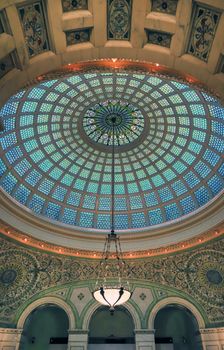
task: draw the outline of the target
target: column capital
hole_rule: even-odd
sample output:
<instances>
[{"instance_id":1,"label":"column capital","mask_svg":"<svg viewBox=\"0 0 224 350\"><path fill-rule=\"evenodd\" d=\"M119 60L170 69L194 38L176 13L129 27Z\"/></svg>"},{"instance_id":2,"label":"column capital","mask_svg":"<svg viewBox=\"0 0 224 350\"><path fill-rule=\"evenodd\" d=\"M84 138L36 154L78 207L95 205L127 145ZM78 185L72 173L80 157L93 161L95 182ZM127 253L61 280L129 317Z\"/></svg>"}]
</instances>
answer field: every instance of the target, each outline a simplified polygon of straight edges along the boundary
<instances>
[{"instance_id":1,"label":"column capital","mask_svg":"<svg viewBox=\"0 0 224 350\"><path fill-rule=\"evenodd\" d=\"M223 336L224 332L224 327L219 327L215 328L200 328L198 332L200 333L198 334L212 334L216 333L217 334L222 334Z\"/></svg>"},{"instance_id":2,"label":"column capital","mask_svg":"<svg viewBox=\"0 0 224 350\"><path fill-rule=\"evenodd\" d=\"M20 335L23 331L23 329L13 328L0 328L0 333L3 334L18 334Z\"/></svg>"},{"instance_id":3,"label":"column capital","mask_svg":"<svg viewBox=\"0 0 224 350\"><path fill-rule=\"evenodd\" d=\"M155 332L155 329L135 329L134 332L136 335L140 335L147 334L151 335L152 333L154 336Z\"/></svg>"},{"instance_id":4,"label":"column capital","mask_svg":"<svg viewBox=\"0 0 224 350\"><path fill-rule=\"evenodd\" d=\"M88 334L89 330L85 329L69 329L68 332L69 336L71 334L81 335L85 335Z\"/></svg>"}]
</instances>

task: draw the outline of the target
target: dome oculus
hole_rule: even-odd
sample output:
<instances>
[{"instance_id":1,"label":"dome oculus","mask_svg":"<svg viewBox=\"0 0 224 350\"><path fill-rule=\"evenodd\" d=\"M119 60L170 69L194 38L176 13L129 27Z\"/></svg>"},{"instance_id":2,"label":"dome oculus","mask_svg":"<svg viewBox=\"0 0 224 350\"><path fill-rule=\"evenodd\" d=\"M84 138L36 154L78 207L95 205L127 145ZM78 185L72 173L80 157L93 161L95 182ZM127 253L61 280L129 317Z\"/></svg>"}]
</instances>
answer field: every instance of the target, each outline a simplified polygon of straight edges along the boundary
<instances>
[{"instance_id":1,"label":"dome oculus","mask_svg":"<svg viewBox=\"0 0 224 350\"><path fill-rule=\"evenodd\" d=\"M114 142L115 146L121 146L130 143L138 138L141 134L144 128L144 118L140 111L131 104L123 101L115 100L110 100L97 104L87 111L83 119L83 127L88 137L95 142L110 146L112 145L112 130L114 124L114 129L115 135ZM115 123L111 123L113 118L115 119Z\"/></svg>"}]
</instances>

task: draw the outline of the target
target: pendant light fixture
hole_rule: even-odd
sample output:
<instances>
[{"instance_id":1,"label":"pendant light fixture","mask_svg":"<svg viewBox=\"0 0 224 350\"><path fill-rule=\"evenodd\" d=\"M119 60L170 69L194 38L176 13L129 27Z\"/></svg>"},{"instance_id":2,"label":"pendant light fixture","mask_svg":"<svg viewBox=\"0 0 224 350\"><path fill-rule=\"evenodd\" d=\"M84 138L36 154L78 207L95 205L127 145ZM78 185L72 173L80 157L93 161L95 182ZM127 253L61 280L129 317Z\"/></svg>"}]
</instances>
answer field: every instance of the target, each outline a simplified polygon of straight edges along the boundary
<instances>
[{"instance_id":1,"label":"pendant light fixture","mask_svg":"<svg viewBox=\"0 0 224 350\"><path fill-rule=\"evenodd\" d=\"M112 173L111 196L112 201L111 220L111 230L106 239L103 252L101 261L99 266L99 270L95 288L93 295L96 301L103 305L109 306L110 311L113 313L115 306L123 304L129 300L131 296L132 292L131 294L129 283L127 279L127 271L125 262L123 259L120 241L118 236L115 234L114 213L115 202L114 198L115 168L115 126L118 121L118 117L115 113L110 116L110 120L112 127Z\"/></svg>"}]
</instances>

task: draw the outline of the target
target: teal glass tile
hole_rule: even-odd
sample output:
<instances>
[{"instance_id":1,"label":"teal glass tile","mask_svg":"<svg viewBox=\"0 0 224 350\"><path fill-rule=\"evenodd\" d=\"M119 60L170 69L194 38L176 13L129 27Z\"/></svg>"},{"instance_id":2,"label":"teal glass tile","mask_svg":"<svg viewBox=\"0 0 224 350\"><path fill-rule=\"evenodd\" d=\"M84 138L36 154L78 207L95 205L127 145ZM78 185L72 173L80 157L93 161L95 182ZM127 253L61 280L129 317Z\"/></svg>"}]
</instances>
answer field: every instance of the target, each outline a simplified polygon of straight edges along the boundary
<instances>
[{"instance_id":1,"label":"teal glass tile","mask_svg":"<svg viewBox=\"0 0 224 350\"><path fill-rule=\"evenodd\" d=\"M6 176L5 176L0 179L0 183L2 187L6 192L10 194L13 190L17 183L17 180L12 174L8 173L10 174L6 174Z\"/></svg>"},{"instance_id":2,"label":"teal glass tile","mask_svg":"<svg viewBox=\"0 0 224 350\"><path fill-rule=\"evenodd\" d=\"M83 212L80 213L79 225L82 227L92 227L93 225L93 213Z\"/></svg>"},{"instance_id":3,"label":"teal glass tile","mask_svg":"<svg viewBox=\"0 0 224 350\"><path fill-rule=\"evenodd\" d=\"M38 190L46 195L48 195L54 186L54 182L51 181L47 179L43 179L38 188Z\"/></svg>"},{"instance_id":4,"label":"teal glass tile","mask_svg":"<svg viewBox=\"0 0 224 350\"><path fill-rule=\"evenodd\" d=\"M27 159L22 159L21 161L14 166L14 168L18 175L22 177L23 176L32 168L32 166L28 161Z\"/></svg>"},{"instance_id":5,"label":"teal glass tile","mask_svg":"<svg viewBox=\"0 0 224 350\"><path fill-rule=\"evenodd\" d=\"M111 226L111 215L107 214L100 214L102 213L98 214L97 219L97 228L103 230L110 230Z\"/></svg>"},{"instance_id":6,"label":"teal glass tile","mask_svg":"<svg viewBox=\"0 0 224 350\"><path fill-rule=\"evenodd\" d=\"M176 203L171 203L173 204L167 205L165 206L166 220L168 221L177 219L181 214L178 207Z\"/></svg>"},{"instance_id":7,"label":"teal glass tile","mask_svg":"<svg viewBox=\"0 0 224 350\"><path fill-rule=\"evenodd\" d=\"M192 212L197 209L197 203L196 205L194 198L193 200L192 196L186 196L186 197L180 200L180 204L184 215L188 214Z\"/></svg>"},{"instance_id":8,"label":"teal glass tile","mask_svg":"<svg viewBox=\"0 0 224 350\"><path fill-rule=\"evenodd\" d=\"M96 203L96 196L85 195L83 203L83 208L88 209L95 209Z\"/></svg>"},{"instance_id":9,"label":"teal glass tile","mask_svg":"<svg viewBox=\"0 0 224 350\"><path fill-rule=\"evenodd\" d=\"M222 119L223 121L224 117L224 108L218 105L210 105L208 106L209 110L209 111L212 117Z\"/></svg>"},{"instance_id":10,"label":"teal glass tile","mask_svg":"<svg viewBox=\"0 0 224 350\"><path fill-rule=\"evenodd\" d=\"M213 148L217 151L223 153L224 151L224 140L219 138L215 136L211 136L209 140L209 146Z\"/></svg>"},{"instance_id":11,"label":"teal glass tile","mask_svg":"<svg viewBox=\"0 0 224 350\"><path fill-rule=\"evenodd\" d=\"M99 199L98 210L103 211L110 211L111 209L111 198L109 197L100 197Z\"/></svg>"},{"instance_id":12,"label":"teal glass tile","mask_svg":"<svg viewBox=\"0 0 224 350\"><path fill-rule=\"evenodd\" d=\"M198 178L196 174L191 171L190 171L183 176L183 177L185 181L186 181L188 185L191 189L193 188L200 183L200 179Z\"/></svg>"},{"instance_id":13,"label":"teal glass tile","mask_svg":"<svg viewBox=\"0 0 224 350\"><path fill-rule=\"evenodd\" d=\"M146 203L146 206L149 207L156 206L158 203L158 195L157 197L156 192L151 192L147 194L144 194L144 198Z\"/></svg>"},{"instance_id":14,"label":"teal glass tile","mask_svg":"<svg viewBox=\"0 0 224 350\"><path fill-rule=\"evenodd\" d=\"M42 178L42 176L37 170L33 169L32 169L25 178L25 180L28 184L32 186L36 186L38 183Z\"/></svg>"},{"instance_id":15,"label":"teal glass tile","mask_svg":"<svg viewBox=\"0 0 224 350\"><path fill-rule=\"evenodd\" d=\"M77 211L74 210L69 208L65 208L62 216L61 219L63 223L71 225L76 225L76 219Z\"/></svg>"},{"instance_id":16,"label":"teal glass tile","mask_svg":"<svg viewBox=\"0 0 224 350\"><path fill-rule=\"evenodd\" d=\"M19 103L20 102L15 102L11 101L10 103L10 101L6 103L0 110L0 116L5 116L12 115L16 114Z\"/></svg>"},{"instance_id":17,"label":"teal glass tile","mask_svg":"<svg viewBox=\"0 0 224 350\"><path fill-rule=\"evenodd\" d=\"M163 203L173 199L173 195L172 192L169 187L163 187L163 188L158 190L158 195L159 193L160 198Z\"/></svg>"},{"instance_id":18,"label":"teal glass tile","mask_svg":"<svg viewBox=\"0 0 224 350\"><path fill-rule=\"evenodd\" d=\"M16 191L14 193L14 198L20 203L24 205L26 204L29 194L30 196L31 191L27 188L24 185L20 184Z\"/></svg>"},{"instance_id":19,"label":"teal glass tile","mask_svg":"<svg viewBox=\"0 0 224 350\"><path fill-rule=\"evenodd\" d=\"M203 186L201 187L194 192L194 194L199 205L199 206L203 206L204 205L209 201L210 197L207 189Z\"/></svg>"},{"instance_id":20,"label":"teal glass tile","mask_svg":"<svg viewBox=\"0 0 224 350\"><path fill-rule=\"evenodd\" d=\"M80 205L81 195L80 193L72 191L73 192L70 192L68 197L67 199L67 203L70 205L77 207Z\"/></svg>"},{"instance_id":21,"label":"teal glass tile","mask_svg":"<svg viewBox=\"0 0 224 350\"><path fill-rule=\"evenodd\" d=\"M115 207L116 211L120 211L127 210L127 205L126 198L124 197L115 197ZM109 211L109 208L108 209Z\"/></svg>"},{"instance_id":22,"label":"teal glass tile","mask_svg":"<svg viewBox=\"0 0 224 350\"><path fill-rule=\"evenodd\" d=\"M213 195L216 195L223 190L224 186L224 178L217 175L214 175L209 181L208 179L208 184Z\"/></svg>"},{"instance_id":23,"label":"teal glass tile","mask_svg":"<svg viewBox=\"0 0 224 350\"><path fill-rule=\"evenodd\" d=\"M144 213L139 212L137 213L133 213L132 216L132 227L134 228L138 228L146 226L146 219Z\"/></svg>"},{"instance_id":24,"label":"teal glass tile","mask_svg":"<svg viewBox=\"0 0 224 350\"><path fill-rule=\"evenodd\" d=\"M31 199L28 206L29 206L30 209L34 211L34 213L39 214L41 214L45 203L45 199L36 194L34 194L31 198Z\"/></svg>"},{"instance_id":25,"label":"teal glass tile","mask_svg":"<svg viewBox=\"0 0 224 350\"><path fill-rule=\"evenodd\" d=\"M219 161L220 160L220 156L212 150L208 149L204 152L203 157L203 159L209 163L212 167L215 167L216 165Z\"/></svg>"},{"instance_id":26,"label":"teal glass tile","mask_svg":"<svg viewBox=\"0 0 224 350\"><path fill-rule=\"evenodd\" d=\"M186 98L187 102L195 102L200 101L200 98L198 94L193 90L187 90L189 91L184 91L183 94L184 97Z\"/></svg>"},{"instance_id":27,"label":"teal glass tile","mask_svg":"<svg viewBox=\"0 0 224 350\"><path fill-rule=\"evenodd\" d=\"M33 100L38 100L42 98L42 97L46 92L46 90L41 88L35 87L31 89L28 95L28 98L35 99Z\"/></svg>"},{"instance_id":28,"label":"teal glass tile","mask_svg":"<svg viewBox=\"0 0 224 350\"><path fill-rule=\"evenodd\" d=\"M127 214L115 214L115 229L119 230L126 229L128 226L129 228L129 219Z\"/></svg>"},{"instance_id":29,"label":"teal glass tile","mask_svg":"<svg viewBox=\"0 0 224 350\"><path fill-rule=\"evenodd\" d=\"M164 221L163 216L161 210L161 209L157 208L159 209L151 210L148 212L149 220L151 226L160 224Z\"/></svg>"},{"instance_id":30,"label":"teal glass tile","mask_svg":"<svg viewBox=\"0 0 224 350\"><path fill-rule=\"evenodd\" d=\"M4 136L4 138L0 139L0 144L3 150L6 150L8 148L16 145L17 141L16 133L13 132L9 134Z\"/></svg>"},{"instance_id":31,"label":"teal glass tile","mask_svg":"<svg viewBox=\"0 0 224 350\"><path fill-rule=\"evenodd\" d=\"M130 196L130 206L131 210L138 209L144 208L143 207L142 198L139 196Z\"/></svg>"},{"instance_id":32,"label":"teal glass tile","mask_svg":"<svg viewBox=\"0 0 224 350\"><path fill-rule=\"evenodd\" d=\"M25 101L23 104L22 108L22 112L35 112L38 104L37 102Z\"/></svg>"},{"instance_id":33,"label":"teal glass tile","mask_svg":"<svg viewBox=\"0 0 224 350\"><path fill-rule=\"evenodd\" d=\"M59 219L61 207L58 205L52 202L49 202L46 207L45 210L45 215L50 218L56 220L58 220Z\"/></svg>"},{"instance_id":34,"label":"teal glass tile","mask_svg":"<svg viewBox=\"0 0 224 350\"><path fill-rule=\"evenodd\" d=\"M6 153L5 155L9 163L12 164L21 158L23 158L23 153L19 146L17 146L7 152Z\"/></svg>"},{"instance_id":35,"label":"teal glass tile","mask_svg":"<svg viewBox=\"0 0 224 350\"><path fill-rule=\"evenodd\" d=\"M65 188L61 186L57 186L54 190L53 194L52 192L52 197L60 202L63 202L67 193L67 189L65 189Z\"/></svg>"},{"instance_id":36,"label":"teal glass tile","mask_svg":"<svg viewBox=\"0 0 224 350\"><path fill-rule=\"evenodd\" d=\"M183 182L180 180L175 181L172 185L171 183L171 186L172 188L175 192L177 196L180 196L187 192L187 189Z\"/></svg>"}]
</instances>

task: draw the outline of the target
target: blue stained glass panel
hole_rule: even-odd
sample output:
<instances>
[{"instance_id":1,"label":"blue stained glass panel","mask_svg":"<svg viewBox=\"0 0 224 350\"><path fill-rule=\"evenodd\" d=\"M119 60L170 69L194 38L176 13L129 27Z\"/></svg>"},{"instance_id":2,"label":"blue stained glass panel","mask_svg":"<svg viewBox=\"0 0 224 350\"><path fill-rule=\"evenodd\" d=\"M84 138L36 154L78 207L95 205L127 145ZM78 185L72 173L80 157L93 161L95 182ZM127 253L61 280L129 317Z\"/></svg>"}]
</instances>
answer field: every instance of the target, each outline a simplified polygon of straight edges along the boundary
<instances>
[{"instance_id":1,"label":"blue stained glass panel","mask_svg":"<svg viewBox=\"0 0 224 350\"><path fill-rule=\"evenodd\" d=\"M180 215L179 209L176 203L171 203L173 204L167 205L165 206L166 218L168 221L173 220L179 217Z\"/></svg>"},{"instance_id":2,"label":"blue stained glass panel","mask_svg":"<svg viewBox=\"0 0 224 350\"><path fill-rule=\"evenodd\" d=\"M199 204L199 206L201 206L205 204L209 201L210 197L210 196L207 189L203 186L199 188L199 189L194 192L196 198Z\"/></svg>"},{"instance_id":3,"label":"blue stained glass panel","mask_svg":"<svg viewBox=\"0 0 224 350\"><path fill-rule=\"evenodd\" d=\"M31 198L30 202L29 203L29 208L33 210L35 213L39 214L41 213L45 203L45 199L41 197L36 194L34 194Z\"/></svg>"},{"instance_id":4,"label":"blue stained glass panel","mask_svg":"<svg viewBox=\"0 0 224 350\"><path fill-rule=\"evenodd\" d=\"M160 209L158 208L159 209L152 210L148 212L150 223L150 225L155 225L160 224L164 221L162 213Z\"/></svg>"},{"instance_id":5,"label":"blue stained glass panel","mask_svg":"<svg viewBox=\"0 0 224 350\"><path fill-rule=\"evenodd\" d=\"M93 213L83 212L81 212L80 215L80 225L83 227L92 227L93 225Z\"/></svg>"},{"instance_id":6,"label":"blue stained glass panel","mask_svg":"<svg viewBox=\"0 0 224 350\"><path fill-rule=\"evenodd\" d=\"M52 202L49 202L45 210L46 212L46 216L53 219L58 220L59 216L60 216L60 212L61 208L60 205L56 204Z\"/></svg>"},{"instance_id":7,"label":"blue stained glass panel","mask_svg":"<svg viewBox=\"0 0 224 350\"><path fill-rule=\"evenodd\" d=\"M74 210L69 208L65 208L62 216L62 222L63 222L70 225L75 225L76 223L76 219L77 211Z\"/></svg>"},{"instance_id":8,"label":"blue stained glass panel","mask_svg":"<svg viewBox=\"0 0 224 350\"><path fill-rule=\"evenodd\" d=\"M118 146L115 153L115 228L121 230L133 229L162 224L188 214L205 205L217 195L221 195L224 185L224 166L222 160L224 149L224 109L218 99L189 85L166 78L147 75L113 72L97 73L84 73L43 82L20 92L10 98L0 110L0 116L5 130L0 136L0 183L3 189L18 202L26 206L35 213L63 223L85 228L110 229L111 207L111 144L104 143L102 148L97 146L97 130L94 130L95 140L90 142L84 137L83 118L88 114L86 122L92 127L91 116L114 103L114 111L129 111L132 102L131 119L135 120L128 137L133 134L139 125L143 125L144 131L140 138L135 139L134 148L130 139L124 147Z\"/></svg>"}]
</instances>

